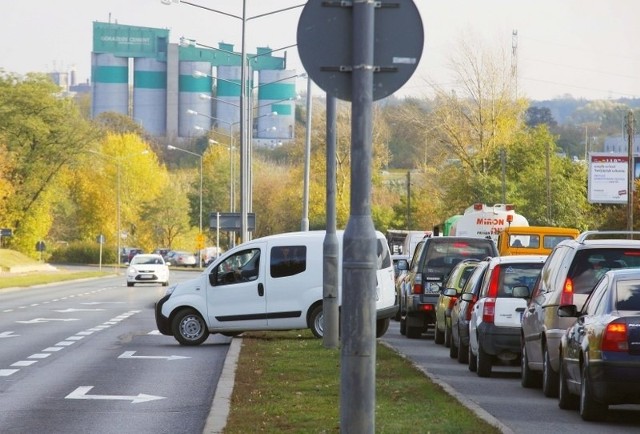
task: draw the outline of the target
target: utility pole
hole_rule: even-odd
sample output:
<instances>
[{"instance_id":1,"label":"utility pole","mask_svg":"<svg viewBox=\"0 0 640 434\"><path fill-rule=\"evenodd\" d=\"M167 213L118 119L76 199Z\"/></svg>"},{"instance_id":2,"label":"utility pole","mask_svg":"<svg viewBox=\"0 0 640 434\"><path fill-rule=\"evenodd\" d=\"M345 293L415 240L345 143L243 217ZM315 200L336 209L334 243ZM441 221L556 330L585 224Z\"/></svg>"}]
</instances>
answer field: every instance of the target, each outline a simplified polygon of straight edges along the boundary
<instances>
[{"instance_id":1,"label":"utility pole","mask_svg":"<svg viewBox=\"0 0 640 434\"><path fill-rule=\"evenodd\" d=\"M627 192L628 196L627 217L627 227L629 231L633 231L633 199L634 191L633 193L634 181L634 163L633 158L634 154L633 149L633 137L634 133L633 128L634 118L632 110L629 110L627 116L628 151L628 185Z\"/></svg>"},{"instance_id":2,"label":"utility pole","mask_svg":"<svg viewBox=\"0 0 640 434\"><path fill-rule=\"evenodd\" d=\"M518 88L517 65L518 61L517 57L518 35L517 29L512 29L512 49L511 70L511 74L514 81L515 89L515 96L517 100L518 94Z\"/></svg>"}]
</instances>

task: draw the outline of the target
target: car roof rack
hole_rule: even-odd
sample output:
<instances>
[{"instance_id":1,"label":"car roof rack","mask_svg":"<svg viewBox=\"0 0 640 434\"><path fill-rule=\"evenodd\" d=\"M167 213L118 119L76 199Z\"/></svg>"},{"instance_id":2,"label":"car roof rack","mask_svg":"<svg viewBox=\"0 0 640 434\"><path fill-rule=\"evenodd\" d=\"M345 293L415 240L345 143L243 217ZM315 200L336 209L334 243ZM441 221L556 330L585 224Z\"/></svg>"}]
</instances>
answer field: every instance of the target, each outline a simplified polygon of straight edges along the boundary
<instances>
[{"instance_id":1,"label":"car roof rack","mask_svg":"<svg viewBox=\"0 0 640 434\"><path fill-rule=\"evenodd\" d=\"M603 231L595 230L588 231L582 232L578 237L576 242L581 243L589 239L596 239L601 236L616 235L635 235L640 236L640 231L632 231L624 230L626 231L616 230Z\"/></svg>"}]
</instances>

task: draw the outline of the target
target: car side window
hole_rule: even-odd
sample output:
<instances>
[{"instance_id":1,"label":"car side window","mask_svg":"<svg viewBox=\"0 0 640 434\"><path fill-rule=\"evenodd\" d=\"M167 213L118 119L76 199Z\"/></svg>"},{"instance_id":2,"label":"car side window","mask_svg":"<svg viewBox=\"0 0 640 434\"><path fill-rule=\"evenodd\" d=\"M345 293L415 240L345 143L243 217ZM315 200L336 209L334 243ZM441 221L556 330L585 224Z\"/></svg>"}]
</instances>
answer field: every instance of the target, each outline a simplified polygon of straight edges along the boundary
<instances>
[{"instance_id":1,"label":"car side window","mask_svg":"<svg viewBox=\"0 0 640 434\"><path fill-rule=\"evenodd\" d=\"M270 264L270 273L273 278L280 278L295 275L304 272L307 267L307 247L303 245L299 245L295 246L276 246L271 249Z\"/></svg>"},{"instance_id":2,"label":"car side window","mask_svg":"<svg viewBox=\"0 0 640 434\"><path fill-rule=\"evenodd\" d=\"M600 303L603 297L609 284L609 278L605 276L598 284L593 291L589 296L585 302L582 312L588 315L595 315L602 311L606 303Z\"/></svg>"},{"instance_id":3,"label":"car side window","mask_svg":"<svg viewBox=\"0 0 640 434\"><path fill-rule=\"evenodd\" d=\"M257 280L259 273L260 248L254 248L238 252L227 258L215 267L211 272L214 277L215 285L235 284L248 281Z\"/></svg>"}]
</instances>

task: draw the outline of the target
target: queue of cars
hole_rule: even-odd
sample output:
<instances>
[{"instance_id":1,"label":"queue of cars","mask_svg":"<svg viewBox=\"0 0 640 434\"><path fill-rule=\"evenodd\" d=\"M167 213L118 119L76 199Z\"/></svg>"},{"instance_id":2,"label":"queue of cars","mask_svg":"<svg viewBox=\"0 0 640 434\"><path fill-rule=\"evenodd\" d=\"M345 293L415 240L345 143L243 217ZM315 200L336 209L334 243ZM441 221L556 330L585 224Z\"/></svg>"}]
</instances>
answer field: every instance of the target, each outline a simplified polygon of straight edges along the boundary
<instances>
[{"instance_id":1,"label":"queue of cars","mask_svg":"<svg viewBox=\"0 0 640 434\"><path fill-rule=\"evenodd\" d=\"M600 420L606 417L608 405L640 403L640 240L631 239L640 232L614 231L591 231L558 243L548 255L522 255L500 256L494 253L475 260L460 260L460 252L451 252L448 260L455 264L436 279L425 267L419 244L409 266L409 271L400 283L422 301L434 304L420 309L426 318L433 313L434 321L425 321L418 333L401 322L401 333L410 338L418 336L429 326L433 329L436 343L449 346L450 357L467 364L471 371L486 377L491 375L493 365L499 363L520 364L522 387L541 387L545 396L558 397L560 409L578 409L583 420ZM428 291L412 288L432 282L441 287ZM455 243L457 237L440 237ZM403 319L412 310L407 305ZM431 242L421 242L423 250ZM450 340L446 332L450 323ZM423 297L425 293L432 297L427 300ZM439 296L434 302L432 292Z\"/></svg>"}]
</instances>

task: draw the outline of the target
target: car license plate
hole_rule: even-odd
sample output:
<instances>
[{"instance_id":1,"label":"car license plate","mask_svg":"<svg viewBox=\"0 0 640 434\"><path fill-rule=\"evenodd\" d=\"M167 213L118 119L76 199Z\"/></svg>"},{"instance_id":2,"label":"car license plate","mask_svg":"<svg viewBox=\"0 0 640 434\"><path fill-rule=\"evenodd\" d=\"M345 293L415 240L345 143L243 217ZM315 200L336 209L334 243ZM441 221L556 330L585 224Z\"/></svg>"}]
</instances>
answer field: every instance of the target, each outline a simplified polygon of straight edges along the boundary
<instances>
[{"instance_id":1,"label":"car license plate","mask_svg":"<svg viewBox=\"0 0 640 434\"><path fill-rule=\"evenodd\" d=\"M153 276L151 275L140 275L139 278L145 280L153 279Z\"/></svg>"}]
</instances>

